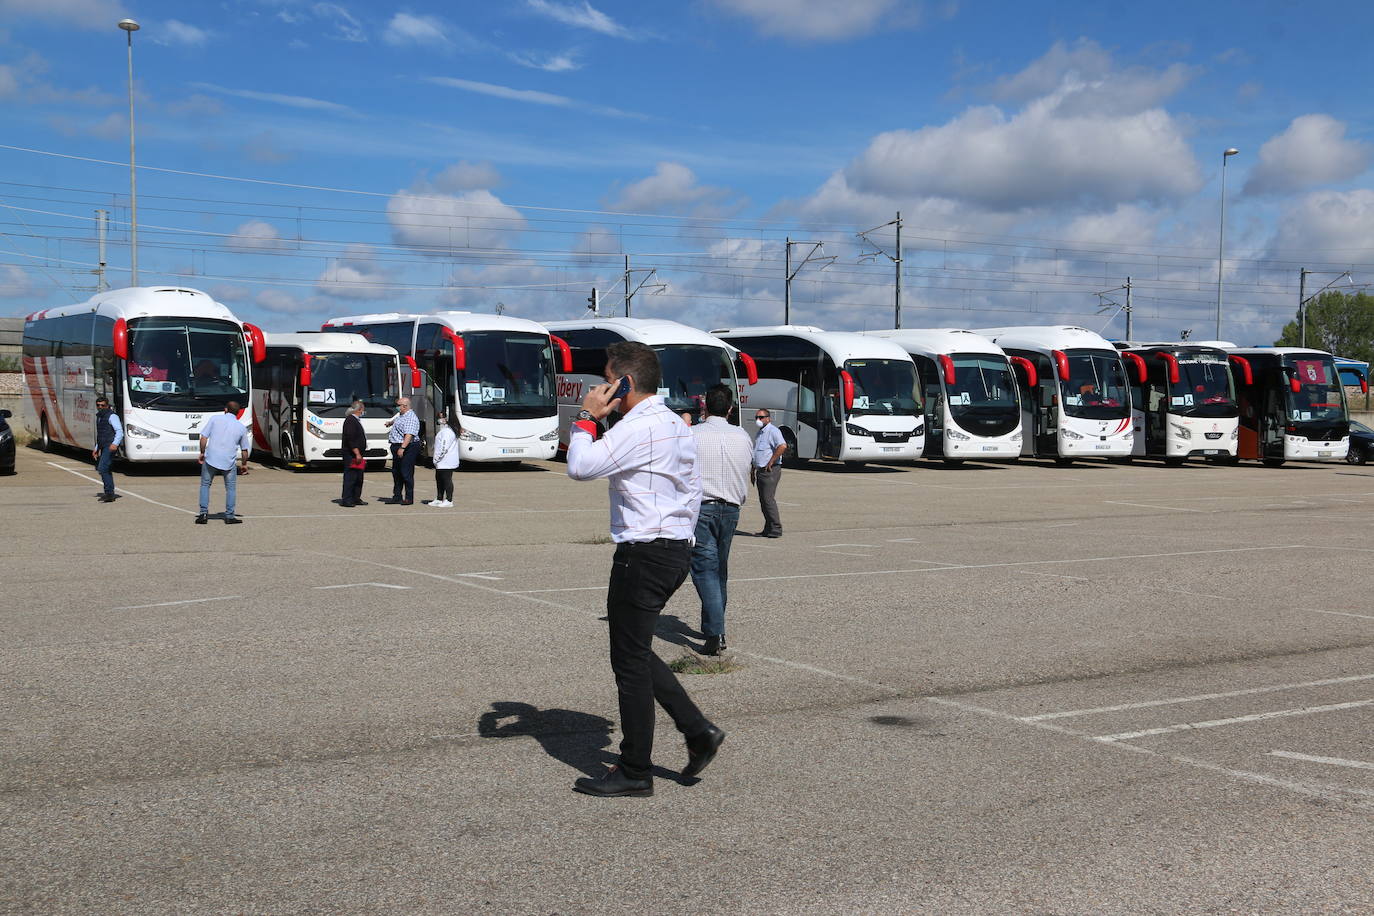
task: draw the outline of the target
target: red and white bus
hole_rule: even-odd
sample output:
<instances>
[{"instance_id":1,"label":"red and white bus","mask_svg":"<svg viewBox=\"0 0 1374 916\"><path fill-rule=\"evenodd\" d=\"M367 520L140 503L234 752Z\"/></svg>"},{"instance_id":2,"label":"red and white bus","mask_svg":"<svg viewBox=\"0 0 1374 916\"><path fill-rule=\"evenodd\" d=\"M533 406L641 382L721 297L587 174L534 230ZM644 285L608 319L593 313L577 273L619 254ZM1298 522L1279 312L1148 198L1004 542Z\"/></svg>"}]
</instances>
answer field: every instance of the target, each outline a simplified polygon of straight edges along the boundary
<instances>
[{"instance_id":1,"label":"red and white bus","mask_svg":"<svg viewBox=\"0 0 1374 916\"><path fill-rule=\"evenodd\" d=\"M26 419L46 451L55 443L85 449L94 446L94 400L106 396L123 423L126 435L122 451L128 461L194 461L199 455L199 431L204 421L233 400L241 405L239 420L251 426L251 366L265 357L265 337L257 327L240 321L229 309L202 291L177 287L133 287L103 292L83 303L43 310L26 317L23 344Z\"/></svg>"}]
</instances>

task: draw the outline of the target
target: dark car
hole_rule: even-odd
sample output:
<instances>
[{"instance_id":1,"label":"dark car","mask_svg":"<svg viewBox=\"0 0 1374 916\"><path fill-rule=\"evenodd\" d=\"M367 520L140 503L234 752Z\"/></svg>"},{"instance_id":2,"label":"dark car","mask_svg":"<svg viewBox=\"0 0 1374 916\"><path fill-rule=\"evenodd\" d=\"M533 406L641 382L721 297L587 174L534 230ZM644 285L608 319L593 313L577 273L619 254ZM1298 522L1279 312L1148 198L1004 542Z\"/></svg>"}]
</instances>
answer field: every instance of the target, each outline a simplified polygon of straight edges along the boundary
<instances>
[{"instance_id":1,"label":"dark car","mask_svg":"<svg viewBox=\"0 0 1374 916\"><path fill-rule=\"evenodd\" d=\"M0 474L15 474L16 454L16 445L13 431L8 422L12 414L10 410L0 410Z\"/></svg>"},{"instance_id":2,"label":"dark car","mask_svg":"<svg viewBox=\"0 0 1374 916\"><path fill-rule=\"evenodd\" d=\"M1374 429L1360 422L1352 420L1350 424L1350 447L1346 459L1349 464L1364 465L1374 454Z\"/></svg>"}]
</instances>

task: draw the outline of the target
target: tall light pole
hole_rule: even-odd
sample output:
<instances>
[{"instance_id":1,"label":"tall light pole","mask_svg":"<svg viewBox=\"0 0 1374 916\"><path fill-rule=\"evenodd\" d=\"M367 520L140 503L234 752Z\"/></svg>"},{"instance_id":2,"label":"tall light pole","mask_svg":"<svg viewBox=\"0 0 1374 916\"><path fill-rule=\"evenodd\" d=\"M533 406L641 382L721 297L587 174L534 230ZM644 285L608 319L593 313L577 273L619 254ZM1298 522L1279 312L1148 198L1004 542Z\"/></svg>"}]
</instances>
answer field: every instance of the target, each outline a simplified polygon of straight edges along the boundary
<instances>
[{"instance_id":1,"label":"tall light pole","mask_svg":"<svg viewBox=\"0 0 1374 916\"><path fill-rule=\"evenodd\" d=\"M118 27L126 32L128 51L128 72L130 163L130 203L131 225L130 245L131 249L131 263L130 286L138 286L137 216L135 145L134 92L132 53L132 34L140 28L138 23L131 19L123 19L118 22Z\"/></svg>"},{"instance_id":2,"label":"tall light pole","mask_svg":"<svg viewBox=\"0 0 1374 916\"><path fill-rule=\"evenodd\" d=\"M1228 158L1240 152L1235 148L1228 148L1223 152L1222 165L1220 219L1217 289L1216 328L1216 339L1221 339L1223 290L1223 267L1225 220L1225 197L1226 167Z\"/></svg>"}]
</instances>

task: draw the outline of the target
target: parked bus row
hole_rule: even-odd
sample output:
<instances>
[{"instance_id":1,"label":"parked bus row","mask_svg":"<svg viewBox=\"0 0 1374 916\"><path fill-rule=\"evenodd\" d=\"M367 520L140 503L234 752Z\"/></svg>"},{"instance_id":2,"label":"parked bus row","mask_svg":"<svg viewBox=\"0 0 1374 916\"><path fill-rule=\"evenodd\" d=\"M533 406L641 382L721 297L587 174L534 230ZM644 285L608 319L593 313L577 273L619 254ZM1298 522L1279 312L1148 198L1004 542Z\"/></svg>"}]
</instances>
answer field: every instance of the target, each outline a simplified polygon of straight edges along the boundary
<instances>
[{"instance_id":1,"label":"parked bus row","mask_svg":"<svg viewBox=\"0 0 1374 916\"><path fill-rule=\"evenodd\" d=\"M350 402L363 400L368 459L381 463L387 456L385 425L399 396L408 396L421 423L423 450L431 451L439 412L457 412L464 461L501 462L550 459L567 446L569 424L589 386L602 383L607 345L634 340L654 348L664 369L659 393L671 409L696 418L706 390L721 382L738 391L742 409L768 408L796 460L907 461L922 457L952 463L1039 457L1068 464L1081 458L1239 461L1342 460L1349 450L1349 417L1338 362L1325 352L1290 348L1239 348L1226 341L1187 343L1110 342L1085 328L1058 326L834 332L807 326L737 327L704 332L666 319L595 318L539 323L511 317L454 311L420 314L385 313L331 318L318 331L267 335L200 291L156 286L103 292L85 303L41 311L26 319L23 359L30 424L44 445L88 446L96 396L107 396L125 423L129 461L193 460L201 423L227 401L236 400L258 450L295 466L340 463L342 418Z\"/></svg>"}]
</instances>

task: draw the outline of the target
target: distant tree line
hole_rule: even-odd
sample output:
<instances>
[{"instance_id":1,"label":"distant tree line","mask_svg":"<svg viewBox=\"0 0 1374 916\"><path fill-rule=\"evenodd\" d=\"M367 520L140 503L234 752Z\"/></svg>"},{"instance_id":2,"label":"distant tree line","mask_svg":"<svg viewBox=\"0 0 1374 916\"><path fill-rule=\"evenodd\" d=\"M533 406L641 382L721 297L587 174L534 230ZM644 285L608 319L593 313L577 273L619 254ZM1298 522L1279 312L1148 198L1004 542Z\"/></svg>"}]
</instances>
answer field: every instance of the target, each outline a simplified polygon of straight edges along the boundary
<instances>
[{"instance_id":1,"label":"distant tree line","mask_svg":"<svg viewBox=\"0 0 1374 916\"><path fill-rule=\"evenodd\" d=\"M1330 352L1338 356L1374 362L1374 297L1365 292L1349 294L1329 289L1306 304L1306 347ZM1301 331L1302 309L1286 326L1274 346L1296 347L1301 345Z\"/></svg>"}]
</instances>

